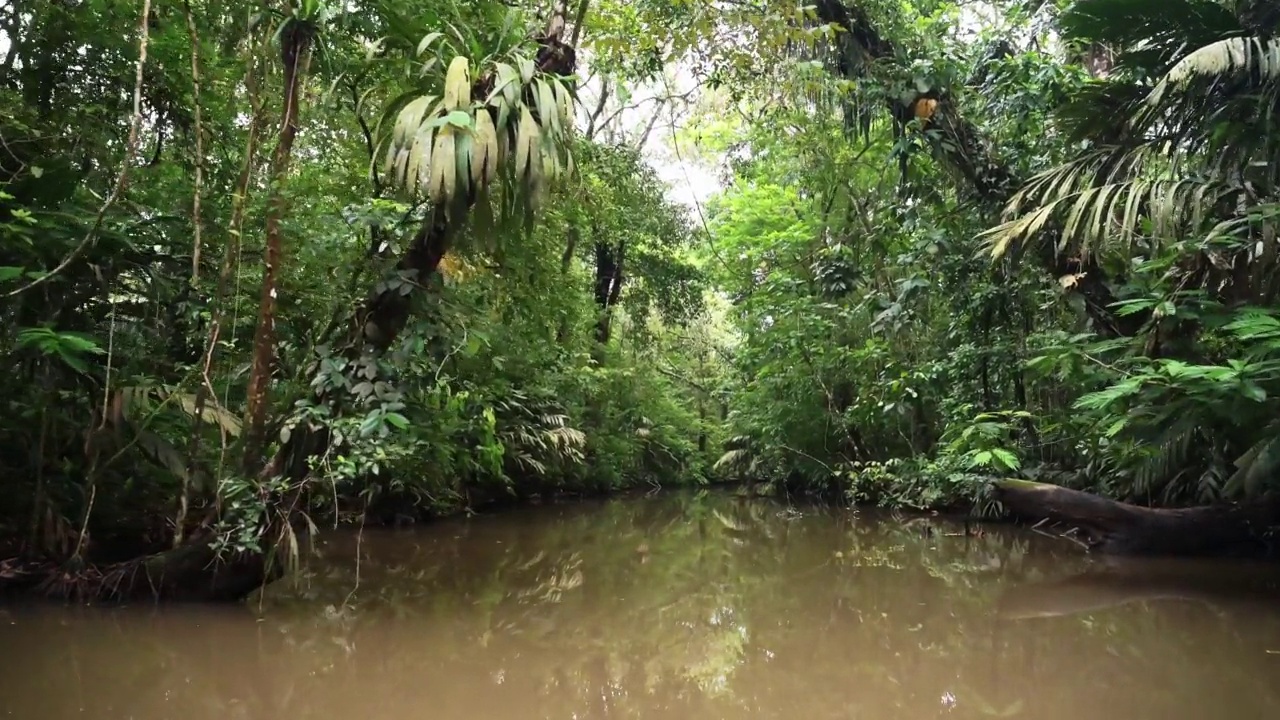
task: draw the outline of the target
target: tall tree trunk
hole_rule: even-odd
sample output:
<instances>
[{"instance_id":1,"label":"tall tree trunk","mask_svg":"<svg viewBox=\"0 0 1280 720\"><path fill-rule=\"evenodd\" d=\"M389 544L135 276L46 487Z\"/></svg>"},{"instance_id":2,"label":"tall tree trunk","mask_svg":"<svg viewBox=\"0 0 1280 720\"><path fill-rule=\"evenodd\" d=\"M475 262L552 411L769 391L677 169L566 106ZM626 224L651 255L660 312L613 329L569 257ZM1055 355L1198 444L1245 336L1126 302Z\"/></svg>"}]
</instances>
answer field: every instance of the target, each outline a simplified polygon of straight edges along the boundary
<instances>
[{"instance_id":1,"label":"tall tree trunk","mask_svg":"<svg viewBox=\"0 0 1280 720\"><path fill-rule=\"evenodd\" d=\"M979 319L981 340L980 344L979 375L983 412L990 412L994 409L995 401L993 396L990 372L991 341L990 343L992 316L993 312L992 307L993 298L988 298Z\"/></svg>"},{"instance_id":2,"label":"tall tree trunk","mask_svg":"<svg viewBox=\"0 0 1280 720\"><path fill-rule=\"evenodd\" d=\"M300 89L305 80L313 32L310 24L290 20L281 33L281 49L284 80L282 120L271 165L272 186L266 221L264 268L258 321L254 336L252 367L249 381L245 428L244 469L250 473L258 466L265 441L266 417L274 347L274 325L278 291L278 278L283 255L282 223L286 210L285 186L298 126Z\"/></svg>"},{"instance_id":3,"label":"tall tree trunk","mask_svg":"<svg viewBox=\"0 0 1280 720\"><path fill-rule=\"evenodd\" d=\"M1014 330L1018 335L1018 344L1014 362L1011 366L1015 405L1018 409L1028 413L1032 410L1029 405L1024 369L1026 358L1026 342L1032 332L1031 317L1025 310L1022 314L1022 324ZM1043 457L1043 450L1038 432L1033 421L1028 417L1023 417L1020 421L1027 442ZM1001 293L1000 309L1007 328L1015 328L1010 301L1007 293Z\"/></svg>"},{"instance_id":4,"label":"tall tree trunk","mask_svg":"<svg viewBox=\"0 0 1280 720\"><path fill-rule=\"evenodd\" d=\"M232 190L230 219L228 223L217 283L212 301L212 316L204 350L202 364L202 375L194 403L194 420L187 448L188 475L194 476L199 462L203 414L210 399L216 396L212 375L223 327L227 318L232 275L239 264L245 209L252 182L257 172L260 137L264 123L263 105L259 91L262 67L257 44L250 38L246 54L247 69L244 78L249 104L249 121L246 133L244 156L239 174ZM179 511L175 519L175 546L183 542L189 490L185 485ZM228 443L224 436L222 451L224 461ZM219 472L223 469L220 459Z\"/></svg>"},{"instance_id":5,"label":"tall tree trunk","mask_svg":"<svg viewBox=\"0 0 1280 720\"><path fill-rule=\"evenodd\" d=\"M577 245L580 240L580 231L576 224L572 224L568 229L565 248L561 260L561 276L567 281L571 268ZM570 329L570 316L566 313L560 321L556 335L556 341L558 345L562 345L568 340Z\"/></svg>"},{"instance_id":6,"label":"tall tree trunk","mask_svg":"<svg viewBox=\"0 0 1280 720\"><path fill-rule=\"evenodd\" d=\"M626 244L623 240L616 247L598 239L595 244L596 268L594 296L599 312L596 329L596 341L602 345L607 344L611 336L611 325L613 310L618 301L624 281L623 266L625 256Z\"/></svg>"}]
</instances>

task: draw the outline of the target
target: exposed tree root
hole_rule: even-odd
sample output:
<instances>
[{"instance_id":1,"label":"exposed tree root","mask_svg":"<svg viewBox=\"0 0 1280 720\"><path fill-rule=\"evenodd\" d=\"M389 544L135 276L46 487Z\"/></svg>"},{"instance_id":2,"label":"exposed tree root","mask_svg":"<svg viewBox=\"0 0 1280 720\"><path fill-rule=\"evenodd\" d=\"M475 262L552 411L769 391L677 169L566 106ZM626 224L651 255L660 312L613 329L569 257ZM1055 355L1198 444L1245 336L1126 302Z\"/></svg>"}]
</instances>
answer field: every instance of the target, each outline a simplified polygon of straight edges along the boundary
<instances>
[{"instance_id":1,"label":"exposed tree root","mask_svg":"<svg viewBox=\"0 0 1280 720\"><path fill-rule=\"evenodd\" d=\"M23 562L17 559L0 561L0 596L27 596L84 603L185 602L232 602L242 600L253 592L283 575L283 565L266 554L247 552L217 552L212 534L205 534L193 538L177 548L123 562L100 566L89 564L59 566L49 563Z\"/></svg>"}]
</instances>

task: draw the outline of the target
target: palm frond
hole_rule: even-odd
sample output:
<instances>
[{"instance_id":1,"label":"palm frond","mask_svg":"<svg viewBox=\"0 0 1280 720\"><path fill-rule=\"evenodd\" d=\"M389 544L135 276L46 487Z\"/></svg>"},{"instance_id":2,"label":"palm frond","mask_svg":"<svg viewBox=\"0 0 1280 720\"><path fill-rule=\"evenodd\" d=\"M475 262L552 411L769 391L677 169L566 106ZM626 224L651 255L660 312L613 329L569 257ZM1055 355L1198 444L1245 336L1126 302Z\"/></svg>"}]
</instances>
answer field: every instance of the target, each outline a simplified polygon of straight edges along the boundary
<instances>
[{"instance_id":1,"label":"palm frond","mask_svg":"<svg viewBox=\"0 0 1280 720\"><path fill-rule=\"evenodd\" d=\"M1163 135L1180 141L1215 146L1217 165L1225 167L1257 159L1259 153L1266 155L1273 144L1271 118L1280 100L1280 40L1255 37L1231 37L1215 41L1187 53L1160 78L1131 116L1129 126L1139 133L1158 127Z\"/></svg>"},{"instance_id":2,"label":"palm frond","mask_svg":"<svg viewBox=\"0 0 1280 720\"><path fill-rule=\"evenodd\" d=\"M1245 79L1259 83L1273 82L1280 79L1280 38L1265 39L1258 37L1229 37L1200 47L1183 57L1160 79L1146 102L1151 106L1158 106L1165 95L1172 91L1189 87L1194 81L1206 79L1217 81L1230 77Z\"/></svg>"},{"instance_id":3,"label":"palm frond","mask_svg":"<svg viewBox=\"0 0 1280 720\"><path fill-rule=\"evenodd\" d=\"M713 464L713 470L720 472L731 472L739 471L752 461L752 453L746 449L729 449Z\"/></svg>"},{"instance_id":4,"label":"palm frond","mask_svg":"<svg viewBox=\"0 0 1280 720\"><path fill-rule=\"evenodd\" d=\"M1148 86L1136 84L1126 79L1099 79L1088 83L1054 110L1055 117L1064 125L1067 142L1116 145L1132 135L1133 129L1129 123L1117 122L1117 118L1128 118L1134 115L1150 92Z\"/></svg>"},{"instance_id":5,"label":"palm frond","mask_svg":"<svg viewBox=\"0 0 1280 720\"><path fill-rule=\"evenodd\" d=\"M1211 0L1078 0L1060 15L1057 23L1065 41L1076 43L1100 43L1118 50L1116 65L1138 75L1160 75L1189 47L1199 47L1240 31L1240 25L1233 13L1219 3Z\"/></svg>"},{"instance_id":6,"label":"palm frond","mask_svg":"<svg viewBox=\"0 0 1280 720\"><path fill-rule=\"evenodd\" d=\"M1241 193L1239 184L1209 177L1182 178L1166 171L1156 173L1152 156L1158 154L1156 148L1144 146L1115 160L1103 150L1037 175L1011 199L1006 215L1012 217L981 235L993 257L1001 257L1017 244L1026 242L1051 226L1060 232L1059 252L1071 251L1086 256L1104 243L1130 248L1139 237L1176 238L1207 224L1209 210Z\"/></svg>"},{"instance_id":7,"label":"palm frond","mask_svg":"<svg viewBox=\"0 0 1280 720\"><path fill-rule=\"evenodd\" d=\"M1095 83L1063 108L1062 113L1078 134L1112 143L1086 151L1076 159L1034 177L1006 205L1005 222L984 234L995 257L1050 228L1062 231L1059 252L1070 246L1083 255L1103 242L1130 244L1141 235L1168 240L1199 229L1214 214L1220 230L1258 201L1248 183L1271 187L1279 178L1280 143L1276 143L1271 120L1280 106L1280 39L1248 36L1234 13L1212 0L1077 0L1058 20L1067 42L1101 43L1120 50L1122 78Z\"/></svg>"},{"instance_id":8,"label":"palm frond","mask_svg":"<svg viewBox=\"0 0 1280 720\"><path fill-rule=\"evenodd\" d=\"M512 457L518 466L531 471L539 475L545 475L548 470L547 466L527 452L518 450L512 453Z\"/></svg>"},{"instance_id":9,"label":"palm frond","mask_svg":"<svg viewBox=\"0 0 1280 720\"><path fill-rule=\"evenodd\" d=\"M514 418L504 418L503 423L507 427L498 434L510 458L517 466L540 475L548 474L550 465L557 462L578 464L584 461L587 438L586 434L571 426L569 416L556 412L535 412L529 405L529 398L514 391L509 398L496 404L507 413L515 414Z\"/></svg>"},{"instance_id":10,"label":"palm frond","mask_svg":"<svg viewBox=\"0 0 1280 720\"><path fill-rule=\"evenodd\" d=\"M1272 423L1262 434L1262 438L1235 461L1236 470L1223 487L1223 494L1230 496L1255 496L1266 481L1274 477L1277 469L1280 468L1280 423Z\"/></svg>"},{"instance_id":11,"label":"palm frond","mask_svg":"<svg viewBox=\"0 0 1280 720\"><path fill-rule=\"evenodd\" d=\"M1144 462L1139 464L1134 473L1134 493L1148 497L1158 491L1167 493L1174 490L1180 475L1188 465L1191 449L1199 435L1199 429L1193 416L1191 419L1175 423L1163 431L1158 437L1153 439L1150 445L1151 449Z\"/></svg>"},{"instance_id":12,"label":"palm frond","mask_svg":"<svg viewBox=\"0 0 1280 720\"><path fill-rule=\"evenodd\" d=\"M203 422L218 428L232 437L239 437L241 430L241 419L212 397L206 397L197 414L197 395L190 393L176 392L173 388L163 385L138 385L119 388L115 393L110 408L113 422L119 423L126 422L145 423L146 418L171 401L192 419L198 418Z\"/></svg>"}]
</instances>

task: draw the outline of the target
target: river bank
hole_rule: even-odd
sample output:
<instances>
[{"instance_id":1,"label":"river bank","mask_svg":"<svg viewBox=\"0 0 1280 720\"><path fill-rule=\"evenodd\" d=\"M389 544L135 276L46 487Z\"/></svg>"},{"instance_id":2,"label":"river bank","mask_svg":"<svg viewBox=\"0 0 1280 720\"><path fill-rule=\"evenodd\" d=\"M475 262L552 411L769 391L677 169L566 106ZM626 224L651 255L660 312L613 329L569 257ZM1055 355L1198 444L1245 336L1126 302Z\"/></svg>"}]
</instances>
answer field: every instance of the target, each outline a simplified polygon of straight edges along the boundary
<instances>
[{"instance_id":1,"label":"river bank","mask_svg":"<svg viewBox=\"0 0 1280 720\"><path fill-rule=\"evenodd\" d=\"M426 525L453 518L502 514L542 506L566 506L604 500L627 501L672 491L656 486L600 492L558 491L474 496L474 502L450 512L390 503L365 508L340 510L326 522L293 525L270 552L229 552L221 548L215 535L208 531L177 548L160 548L125 561L96 563L89 560L58 563L14 555L0 555L0 599L31 597L62 601L121 603L137 601L238 601L282 577L312 550L312 533L321 528L401 528ZM1276 559L1275 546L1271 541L1275 520L1274 504L1224 505L1184 509L1150 509L1056 486L1019 480L1007 480L991 483L1000 513L976 513L974 505L952 504L923 509L898 509L851 504L845 494L783 493L772 483L722 482L700 486L696 492L726 496L741 501L765 499L783 503L786 507L848 509L887 513L926 534L932 532L929 520L959 524L967 537L977 525L1034 523L1039 534L1059 537L1072 552L1135 556L1213 556Z\"/></svg>"},{"instance_id":2,"label":"river bank","mask_svg":"<svg viewBox=\"0 0 1280 720\"><path fill-rule=\"evenodd\" d=\"M433 718L641 717L665 720L704 717L744 720L846 716L851 707L870 720L945 715L963 720L1029 714L1050 720L1087 716L1101 720L1187 720L1204 717L1270 717L1280 710L1270 649L1280 649L1280 615L1274 602L1257 602L1261 571L1231 564L1169 561L1146 573L1130 567L1125 585L1109 582L1096 563L1067 544L1003 522L966 537L960 524L933 517L933 534L882 513L691 490L551 502L412 526L324 529L298 576L234 605L190 604L91 609L43 604L0 607L0 645L19 661L0 675L0 716L211 720L236 715L334 720L356 716L401 717L430 706Z\"/></svg>"},{"instance_id":3,"label":"river bank","mask_svg":"<svg viewBox=\"0 0 1280 720\"><path fill-rule=\"evenodd\" d=\"M305 526L305 531L292 533L288 550L292 557L273 560L247 553L220 553L213 548L215 538L208 532L189 540L182 548L154 547L127 560L96 562L91 558L61 563L23 556L20 552L0 554L0 599L41 598L57 601L121 603L148 599L171 601L236 601L280 577L283 566L310 552L311 526ZM564 506L607 499L622 501L690 489L649 486L609 491L558 491L474 496L473 503L450 512L396 503L386 503L367 508L344 507L335 515L316 522L316 528L408 528L457 518L505 513L542 506ZM781 497L757 483L719 482L700 486L695 490L743 500L766 498L809 507L853 507L837 495L795 494ZM966 522L973 518L954 507L929 511L907 510L902 513L922 518L937 517ZM9 547L18 550L22 544L11 538Z\"/></svg>"}]
</instances>

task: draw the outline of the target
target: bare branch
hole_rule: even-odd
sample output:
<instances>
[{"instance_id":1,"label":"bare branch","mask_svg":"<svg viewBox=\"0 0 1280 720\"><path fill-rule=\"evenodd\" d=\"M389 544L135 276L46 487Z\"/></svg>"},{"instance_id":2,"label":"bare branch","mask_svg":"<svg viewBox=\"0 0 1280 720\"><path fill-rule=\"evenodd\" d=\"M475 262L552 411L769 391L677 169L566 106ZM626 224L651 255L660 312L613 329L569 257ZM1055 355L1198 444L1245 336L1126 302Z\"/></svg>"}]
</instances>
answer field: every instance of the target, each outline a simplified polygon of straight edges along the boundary
<instances>
[{"instance_id":1,"label":"bare branch","mask_svg":"<svg viewBox=\"0 0 1280 720\"><path fill-rule=\"evenodd\" d=\"M636 152L642 150L647 142L662 113L665 100L659 100L659 104L650 118L644 130L638 139L635 145Z\"/></svg>"},{"instance_id":2,"label":"bare branch","mask_svg":"<svg viewBox=\"0 0 1280 720\"><path fill-rule=\"evenodd\" d=\"M654 112L659 114L667 103L672 103L672 110L676 101L688 101L691 96L702 88L701 82L684 93L648 97L631 104L618 108L599 124L600 129L608 127L624 112L637 109L648 102L657 102L658 106Z\"/></svg>"},{"instance_id":3,"label":"bare branch","mask_svg":"<svg viewBox=\"0 0 1280 720\"><path fill-rule=\"evenodd\" d=\"M610 86L608 77L602 75L601 82L601 90L599 99L595 109L589 116L585 137L589 140L593 137L598 119L603 112L605 108L609 93Z\"/></svg>"}]
</instances>

